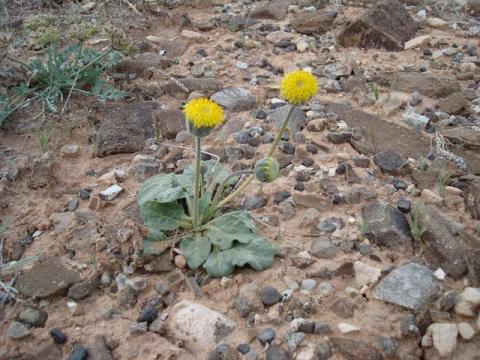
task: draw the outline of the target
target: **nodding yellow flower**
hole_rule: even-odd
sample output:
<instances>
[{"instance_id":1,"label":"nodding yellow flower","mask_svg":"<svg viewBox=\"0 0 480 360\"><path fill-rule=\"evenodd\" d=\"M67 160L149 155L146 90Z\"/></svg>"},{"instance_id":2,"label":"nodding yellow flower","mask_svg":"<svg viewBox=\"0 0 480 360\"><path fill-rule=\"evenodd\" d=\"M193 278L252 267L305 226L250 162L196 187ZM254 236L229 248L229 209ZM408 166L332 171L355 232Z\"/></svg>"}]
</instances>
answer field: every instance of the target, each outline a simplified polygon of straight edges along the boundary
<instances>
[{"instance_id":1,"label":"nodding yellow flower","mask_svg":"<svg viewBox=\"0 0 480 360\"><path fill-rule=\"evenodd\" d=\"M297 105L307 102L311 98L317 94L318 90L318 84L316 78L310 73L302 70L298 70L289 73L282 79L280 87L280 93L282 97L292 104Z\"/></svg>"},{"instance_id":2,"label":"nodding yellow flower","mask_svg":"<svg viewBox=\"0 0 480 360\"><path fill-rule=\"evenodd\" d=\"M218 104L213 101L206 98L198 98L190 101L185 105L184 109L184 113L187 119L194 127L199 128L211 128L218 125L222 124L224 120L224 112L222 108Z\"/></svg>"}]
</instances>

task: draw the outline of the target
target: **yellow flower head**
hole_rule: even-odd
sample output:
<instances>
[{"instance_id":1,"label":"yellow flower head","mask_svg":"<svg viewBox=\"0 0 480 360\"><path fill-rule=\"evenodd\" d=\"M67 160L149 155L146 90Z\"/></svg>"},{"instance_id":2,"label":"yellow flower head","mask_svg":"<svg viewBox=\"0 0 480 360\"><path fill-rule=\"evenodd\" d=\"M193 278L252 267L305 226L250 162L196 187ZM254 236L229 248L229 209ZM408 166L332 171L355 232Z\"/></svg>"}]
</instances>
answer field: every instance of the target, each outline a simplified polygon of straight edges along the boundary
<instances>
[{"instance_id":1,"label":"yellow flower head","mask_svg":"<svg viewBox=\"0 0 480 360\"><path fill-rule=\"evenodd\" d=\"M297 105L307 102L311 98L317 94L318 90L318 84L316 79L311 73L301 70L295 71L289 73L282 79L280 87L280 93L282 97L292 104Z\"/></svg>"},{"instance_id":2,"label":"yellow flower head","mask_svg":"<svg viewBox=\"0 0 480 360\"><path fill-rule=\"evenodd\" d=\"M222 124L224 120L224 112L222 108L218 104L211 100L204 98L198 98L190 101L185 105L184 109L184 113L187 119L191 124L197 128L211 128L218 125Z\"/></svg>"}]
</instances>

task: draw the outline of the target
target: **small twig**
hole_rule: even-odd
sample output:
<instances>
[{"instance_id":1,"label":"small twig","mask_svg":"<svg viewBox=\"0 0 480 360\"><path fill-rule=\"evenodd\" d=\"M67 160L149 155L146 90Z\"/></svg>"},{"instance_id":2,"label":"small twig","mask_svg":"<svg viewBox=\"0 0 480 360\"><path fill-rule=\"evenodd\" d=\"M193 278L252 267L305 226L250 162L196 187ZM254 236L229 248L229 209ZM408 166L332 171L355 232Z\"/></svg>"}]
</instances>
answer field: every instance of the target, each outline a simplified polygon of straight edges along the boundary
<instances>
[{"instance_id":1,"label":"small twig","mask_svg":"<svg viewBox=\"0 0 480 360\"><path fill-rule=\"evenodd\" d=\"M278 226L274 226L260 220L259 219L252 216L253 219L259 223L268 227L278 230L282 231L282 232L283 234L290 235L297 235L308 237L318 237L324 234L319 233L310 233L312 234L297 232L289 232L280 230L282 229Z\"/></svg>"},{"instance_id":2,"label":"small twig","mask_svg":"<svg viewBox=\"0 0 480 360\"><path fill-rule=\"evenodd\" d=\"M131 3L127 0L122 0L124 3L136 13L139 15L143 15L142 14L136 7L136 6Z\"/></svg>"},{"instance_id":3,"label":"small twig","mask_svg":"<svg viewBox=\"0 0 480 360\"><path fill-rule=\"evenodd\" d=\"M0 242L0 268L4 267L3 266L3 252L4 244L4 240L3 238Z\"/></svg>"}]
</instances>

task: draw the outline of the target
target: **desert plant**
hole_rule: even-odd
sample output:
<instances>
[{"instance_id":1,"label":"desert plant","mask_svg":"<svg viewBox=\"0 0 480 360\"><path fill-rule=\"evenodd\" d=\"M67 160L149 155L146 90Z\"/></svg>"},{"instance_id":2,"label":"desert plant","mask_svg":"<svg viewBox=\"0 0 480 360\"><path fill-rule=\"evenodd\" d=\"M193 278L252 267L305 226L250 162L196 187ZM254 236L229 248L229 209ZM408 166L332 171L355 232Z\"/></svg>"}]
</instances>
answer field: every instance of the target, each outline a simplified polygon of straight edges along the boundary
<instances>
[{"instance_id":1,"label":"desert plant","mask_svg":"<svg viewBox=\"0 0 480 360\"><path fill-rule=\"evenodd\" d=\"M452 173L448 171L439 171L436 178L436 182L438 191L440 195L444 196L445 194L445 188L450 181L451 177L452 177Z\"/></svg>"},{"instance_id":2,"label":"desert plant","mask_svg":"<svg viewBox=\"0 0 480 360\"><path fill-rule=\"evenodd\" d=\"M41 149L42 153L46 153L49 151L50 147L50 142L53 136L55 129L52 127L50 127L46 129L36 129L36 133L37 139Z\"/></svg>"},{"instance_id":3,"label":"desert plant","mask_svg":"<svg viewBox=\"0 0 480 360\"><path fill-rule=\"evenodd\" d=\"M272 266L275 249L270 241L258 235L255 223L248 211L237 211L225 212L223 206L241 191L255 177L261 182L271 182L279 175L279 164L272 156L288 124L289 119L296 105L303 103L317 92L317 83L313 76L304 72L297 72L287 76L282 83L282 95L293 104L269 153L268 157L257 162L254 170L245 170L230 174L216 161L201 161L201 141L214 127L224 122L223 109L213 101L204 98L194 99L187 103L184 110L187 127L195 139L195 163L180 174L160 174L147 179L138 193L138 204L149 234L143 243L143 253L155 253L154 241L165 240L172 236L180 238L180 250L186 258L188 266L193 270L203 266L210 276L219 277L231 274L236 266L242 267L248 263L254 270L262 270ZM225 194L232 189L236 178L243 175L250 175L238 189L222 200Z\"/></svg>"},{"instance_id":4,"label":"desert plant","mask_svg":"<svg viewBox=\"0 0 480 360\"><path fill-rule=\"evenodd\" d=\"M110 85L106 85L105 81L101 78L105 71L119 62L122 58L121 54L108 48L102 52L88 48L83 48L82 44L68 46L62 51L55 45L49 46L46 51L46 57L45 62L35 59L28 63L13 59L32 73L32 79L27 83L21 83L11 89L10 94L4 89L0 89L0 125L15 111L28 105L35 101L41 101L46 109L51 112L58 112L58 103L63 103L68 93L67 102L72 92L84 95L95 96L99 101L116 100L125 97L126 93L117 89Z\"/></svg>"},{"instance_id":5,"label":"desert plant","mask_svg":"<svg viewBox=\"0 0 480 360\"><path fill-rule=\"evenodd\" d=\"M370 83L370 88L374 96L376 101L378 101L380 97L380 94L379 89L376 83L375 82L371 82L373 83Z\"/></svg>"},{"instance_id":6,"label":"desert plant","mask_svg":"<svg viewBox=\"0 0 480 360\"><path fill-rule=\"evenodd\" d=\"M420 223L420 206L419 204L415 204L415 205L411 212L408 216L408 221L411 229L411 233L413 237L416 241L421 241L422 237L426 230Z\"/></svg>"}]
</instances>

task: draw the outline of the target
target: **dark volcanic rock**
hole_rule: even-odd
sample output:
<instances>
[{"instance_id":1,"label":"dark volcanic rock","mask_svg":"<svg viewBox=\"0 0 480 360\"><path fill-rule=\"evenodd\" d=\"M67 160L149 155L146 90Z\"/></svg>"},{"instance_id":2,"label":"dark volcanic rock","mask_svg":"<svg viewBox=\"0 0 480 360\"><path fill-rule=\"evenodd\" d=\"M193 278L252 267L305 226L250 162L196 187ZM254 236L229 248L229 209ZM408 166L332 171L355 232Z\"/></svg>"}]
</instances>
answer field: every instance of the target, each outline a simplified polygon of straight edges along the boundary
<instances>
[{"instance_id":1,"label":"dark volcanic rock","mask_svg":"<svg viewBox=\"0 0 480 360\"><path fill-rule=\"evenodd\" d=\"M398 172L406 163L398 152L394 150L388 150L386 151L377 153L374 157L374 161L376 165L380 167L380 169L386 172L394 174Z\"/></svg>"},{"instance_id":2,"label":"dark volcanic rock","mask_svg":"<svg viewBox=\"0 0 480 360\"><path fill-rule=\"evenodd\" d=\"M424 248L426 258L432 265L441 267L449 276L456 280L467 274L468 270L468 266L466 256L468 249L467 245L460 237L455 235L452 230L452 221L445 217L440 211L433 207L424 205L419 207L419 214L420 212L419 222L425 229L422 239L428 243L428 246Z\"/></svg>"},{"instance_id":3,"label":"dark volcanic rock","mask_svg":"<svg viewBox=\"0 0 480 360\"><path fill-rule=\"evenodd\" d=\"M410 236L410 226L401 211L384 203L382 203L377 201L362 209L362 214L363 220L366 225L365 236L370 240L379 246L393 247L398 246L403 247L410 250L412 246L412 240Z\"/></svg>"},{"instance_id":4,"label":"dark volcanic rock","mask_svg":"<svg viewBox=\"0 0 480 360\"><path fill-rule=\"evenodd\" d=\"M37 264L27 271L19 276L17 283L17 289L24 295L28 297L44 298L55 295L64 291L71 285L80 281L81 281L80 274L66 265L64 261L59 257L47 258L42 262Z\"/></svg>"},{"instance_id":5,"label":"dark volcanic rock","mask_svg":"<svg viewBox=\"0 0 480 360\"><path fill-rule=\"evenodd\" d=\"M402 4L395 0L387 0L380 3L376 3L375 6L368 10L360 17L344 27L340 33L339 38L341 44L345 46L358 46L364 48L384 48L390 51L398 51L403 50L405 42L411 39L416 33L418 28L417 25Z\"/></svg>"}]
</instances>

